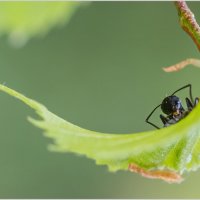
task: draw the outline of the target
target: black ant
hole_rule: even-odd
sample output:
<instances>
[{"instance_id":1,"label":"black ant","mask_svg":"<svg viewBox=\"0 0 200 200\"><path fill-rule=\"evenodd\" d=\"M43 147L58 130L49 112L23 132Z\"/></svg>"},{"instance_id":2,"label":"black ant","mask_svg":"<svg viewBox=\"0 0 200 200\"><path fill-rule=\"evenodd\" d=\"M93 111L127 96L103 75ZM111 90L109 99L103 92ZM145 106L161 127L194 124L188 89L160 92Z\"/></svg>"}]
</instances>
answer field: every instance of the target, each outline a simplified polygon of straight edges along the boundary
<instances>
[{"instance_id":1,"label":"black ant","mask_svg":"<svg viewBox=\"0 0 200 200\"><path fill-rule=\"evenodd\" d=\"M157 108L161 107L162 112L166 114L168 116L164 117L161 113L160 118L164 125L164 127L166 127L176 123L182 119L189 114L192 110L197 104L199 102L199 98L195 98L195 101L193 101L192 94L192 88L191 84L188 84L175 91L172 95L166 97L162 102L162 103L155 108L153 110L146 119L146 122L150 124L155 127L155 128L160 129L159 127L152 123L148 121L151 116L155 111ZM189 110L185 110L182 105L180 99L176 96L174 94L188 87L189 87L190 100L189 98L184 99L186 100L187 109Z\"/></svg>"}]
</instances>

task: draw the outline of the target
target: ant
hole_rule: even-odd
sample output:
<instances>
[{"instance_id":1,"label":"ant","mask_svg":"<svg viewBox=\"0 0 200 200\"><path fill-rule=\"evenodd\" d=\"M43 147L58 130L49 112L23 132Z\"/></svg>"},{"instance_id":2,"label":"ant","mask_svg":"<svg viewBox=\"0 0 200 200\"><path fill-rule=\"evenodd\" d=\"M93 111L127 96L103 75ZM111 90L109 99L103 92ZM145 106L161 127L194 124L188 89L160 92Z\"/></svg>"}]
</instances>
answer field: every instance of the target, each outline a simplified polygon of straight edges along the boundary
<instances>
[{"instance_id":1,"label":"ant","mask_svg":"<svg viewBox=\"0 0 200 200\"><path fill-rule=\"evenodd\" d=\"M166 127L176 123L188 115L193 109L197 104L199 102L199 98L195 98L195 101L193 101L192 94L192 88L191 84L188 84L175 91L172 95L165 97L161 104L154 108L153 110L148 116L145 121L154 127L158 129L160 129L159 127L152 123L148 121L151 116L155 111L157 108L161 107L162 112L167 115L166 117L161 114L160 117L161 120L164 125L164 127ZM181 100L176 96L174 94L188 87L189 87L190 100L187 96L186 98L185 101L186 99L187 110L184 109L182 105Z\"/></svg>"}]
</instances>

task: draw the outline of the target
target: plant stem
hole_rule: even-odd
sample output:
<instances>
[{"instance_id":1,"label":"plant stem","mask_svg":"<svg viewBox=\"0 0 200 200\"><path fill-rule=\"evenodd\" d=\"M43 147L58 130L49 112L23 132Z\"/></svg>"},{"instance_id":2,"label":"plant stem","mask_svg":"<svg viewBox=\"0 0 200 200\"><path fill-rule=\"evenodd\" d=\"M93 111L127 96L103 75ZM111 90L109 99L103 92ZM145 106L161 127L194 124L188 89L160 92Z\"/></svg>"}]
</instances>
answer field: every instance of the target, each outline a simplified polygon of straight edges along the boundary
<instances>
[{"instance_id":1,"label":"plant stem","mask_svg":"<svg viewBox=\"0 0 200 200\"><path fill-rule=\"evenodd\" d=\"M198 59L190 58L185 60L184 60L176 64L171 66L165 67L162 69L166 72L175 72L181 70L189 65L192 65L196 67L200 68L200 60Z\"/></svg>"},{"instance_id":2,"label":"plant stem","mask_svg":"<svg viewBox=\"0 0 200 200\"><path fill-rule=\"evenodd\" d=\"M185 1L175 1L175 5L177 9L179 17L180 24L184 31L188 33L193 40L197 46L200 52L200 28L195 18L193 13L191 11L187 5Z\"/></svg>"}]
</instances>

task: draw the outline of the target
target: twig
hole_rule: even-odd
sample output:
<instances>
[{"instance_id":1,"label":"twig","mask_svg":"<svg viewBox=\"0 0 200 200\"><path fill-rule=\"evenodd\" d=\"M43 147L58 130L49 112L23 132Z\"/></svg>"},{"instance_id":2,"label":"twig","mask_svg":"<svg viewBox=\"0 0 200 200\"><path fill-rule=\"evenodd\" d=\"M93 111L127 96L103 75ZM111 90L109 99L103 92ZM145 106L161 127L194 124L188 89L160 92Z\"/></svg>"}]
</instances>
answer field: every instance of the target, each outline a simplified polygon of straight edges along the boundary
<instances>
[{"instance_id":1,"label":"twig","mask_svg":"<svg viewBox=\"0 0 200 200\"><path fill-rule=\"evenodd\" d=\"M200 60L192 58L188 59L187 59L180 62L174 65L168 67L164 67L163 70L166 72L173 72L178 71L184 68L189 65L194 65L192 66L199 67L200 69Z\"/></svg>"},{"instance_id":2,"label":"twig","mask_svg":"<svg viewBox=\"0 0 200 200\"><path fill-rule=\"evenodd\" d=\"M200 52L200 28L195 18L193 13L191 11L187 5L185 1L175 1L175 5L177 9L179 17L180 24L184 31L188 33L193 40L197 46Z\"/></svg>"}]
</instances>

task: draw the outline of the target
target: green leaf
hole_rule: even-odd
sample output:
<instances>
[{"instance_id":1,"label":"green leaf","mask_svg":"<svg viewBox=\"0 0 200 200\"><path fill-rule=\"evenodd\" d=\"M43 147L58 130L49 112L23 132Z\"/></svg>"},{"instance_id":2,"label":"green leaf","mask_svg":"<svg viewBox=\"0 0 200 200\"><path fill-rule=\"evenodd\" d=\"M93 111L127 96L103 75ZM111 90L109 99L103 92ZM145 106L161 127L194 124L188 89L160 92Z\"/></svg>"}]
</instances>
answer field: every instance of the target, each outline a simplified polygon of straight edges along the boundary
<instances>
[{"instance_id":1,"label":"green leaf","mask_svg":"<svg viewBox=\"0 0 200 200\"><path fill-rule=\"evenodd\" d=\"M10 42L15 46L21 46L25 44L27 40L34 36L43 35L47 33L51 28L55 26L64 24L69 21L69 20L76 9L80 4L80 2L0 2L0 34L7 34Z\"/></svg>"},{"instance_id":2,"label":"green leaf","mask_svg":"<svg viewBox=\"0 0 200 200\"><path fill-rule=\"evenodd\" d=\"M158 130L151 131L132 134L110 134L87 130L70 123L52 113L43 105L33 100L28 98L17 92L3 85L0 85L0 89L8 94L17 98L36 111L36 112L41 119L28 118L31 123L43 130L46 137L52 138L53 142L49 147L50 150L61 152L72 152L83 155L95 160L96 164L107 165L110 171L127 170L137 172L146 177L153 178L159 178L169 182L181 182L183 173L199 169L200 163L200 105L197 105L189 115L178 123L169 127Z\"/></svg>"}]
</instances>

